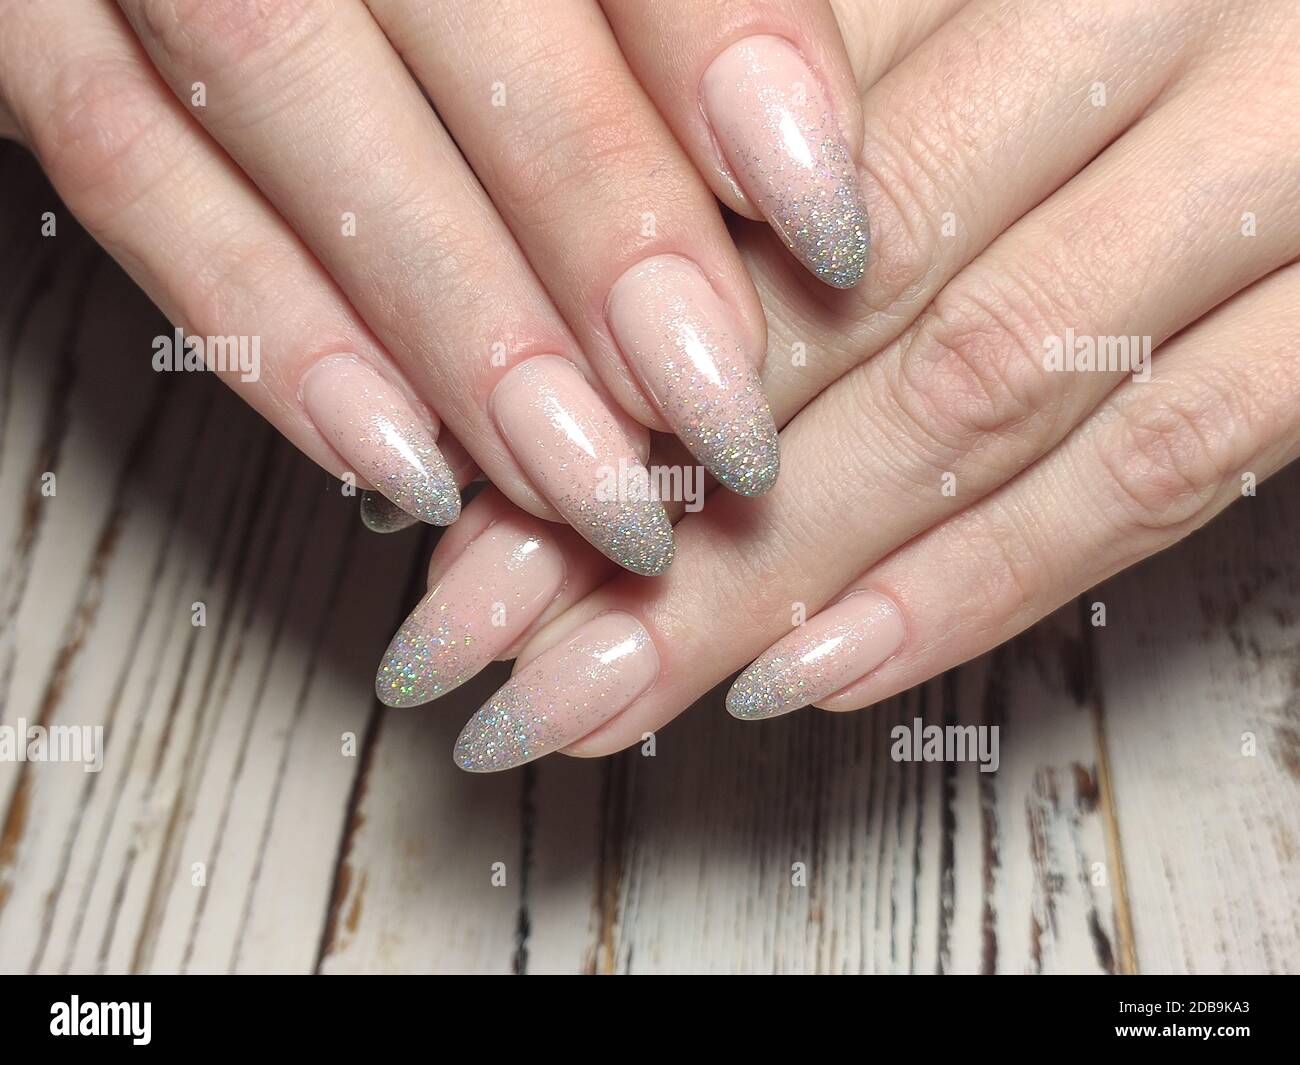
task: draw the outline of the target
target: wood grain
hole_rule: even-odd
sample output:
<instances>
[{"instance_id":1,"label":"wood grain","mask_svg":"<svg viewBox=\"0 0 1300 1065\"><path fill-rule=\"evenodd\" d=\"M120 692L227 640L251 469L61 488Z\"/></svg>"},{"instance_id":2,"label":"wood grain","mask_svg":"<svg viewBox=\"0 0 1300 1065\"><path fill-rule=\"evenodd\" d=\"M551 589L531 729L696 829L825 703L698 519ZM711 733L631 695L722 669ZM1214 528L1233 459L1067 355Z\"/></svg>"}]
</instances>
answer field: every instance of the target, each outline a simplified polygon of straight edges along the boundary
<instances>
[{"instance_id":1,"label":"wood grain","mask_svg":"<svg viewBox=\"0 0 1300 1065\"><path fill-rule=\"evenodd\" d=\"M23 972L1196 972L1300 970L1300 580L1300 470L1288 470L1191 540L1068 605L1014 642L866 714L797 714L759 727L728 719L717 691L656 737L654 748L596 762L551 758L519 772L479 778L456 771L448 755L457 727L504 674L498 668L427 711L383 711L372 698L373 664L419 589L433 534L368 535L338 488L209 377L152 373L150 339L169 327L64 213L24 152L0 147L0 545L0 723L104 724L108 749L101 774L70 765L0 763L0 970ZM899 763L890 758L890 728L921 716L927 723L1000 725L1001 766ZM58 237L40 237L40 211L59 211ZM1094 629L1087 606L1106 601L1108 625ZM44 472L57 474L57 494L40 493Z\"/></svg>"}]
</instances>

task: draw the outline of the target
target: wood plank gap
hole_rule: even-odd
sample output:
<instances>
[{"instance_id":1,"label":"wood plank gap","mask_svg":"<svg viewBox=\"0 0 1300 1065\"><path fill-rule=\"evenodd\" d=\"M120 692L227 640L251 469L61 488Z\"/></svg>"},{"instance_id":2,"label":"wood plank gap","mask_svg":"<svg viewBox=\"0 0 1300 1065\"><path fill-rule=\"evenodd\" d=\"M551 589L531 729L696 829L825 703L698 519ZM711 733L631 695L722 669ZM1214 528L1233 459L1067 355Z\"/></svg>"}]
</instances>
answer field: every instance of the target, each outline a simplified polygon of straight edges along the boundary
<instances>
[{"instance_id":1,"label":"wood plank gap","mask_svg":"<svg viewBox=\"0 0 1300 1065\"><path fill-rule=\"evenodd\" d=\"M1096 738L1100 806L1112 874L1111 878L1119 971L1127 976L1139 974L1120 824L1112 786L1112 779L1105 728L1105 699L1098 682L1097 651L1087 596L1081 596L1077 599L1085 656L1084 662L1088 678L1088 701Z\"/></svg>"},{"instance_id":2,"label":"wood plank gap","mask_svg":"<svg viewBox=\"0 0 1300 1065\"><path fill-rule=\"evenodd\" d=\"M534 836L536 828L535 794L537 785L537 765L530 762L525 768L520 798L520 894L516 930L516 947L512 963L513 972L517 975L527 975L528 939L531 929L528 910L530 874L534 857Z\"/></svg>"},{"instance_id":3,"label":"wood plank gap","mask_svg":"<svg viewBox=\"0 0 1300 1065\"><path fill-rule=\"evenodd\" d=\"M586 974L613 974L616 970L616 934L619 917L619 901L623 875L623 858L627 840L628 789L631 785L627 755L618 755L606 761L601 795L602 823L597 857L595 881L597 922L597 932Z\"/></svg>"}]
</instances>

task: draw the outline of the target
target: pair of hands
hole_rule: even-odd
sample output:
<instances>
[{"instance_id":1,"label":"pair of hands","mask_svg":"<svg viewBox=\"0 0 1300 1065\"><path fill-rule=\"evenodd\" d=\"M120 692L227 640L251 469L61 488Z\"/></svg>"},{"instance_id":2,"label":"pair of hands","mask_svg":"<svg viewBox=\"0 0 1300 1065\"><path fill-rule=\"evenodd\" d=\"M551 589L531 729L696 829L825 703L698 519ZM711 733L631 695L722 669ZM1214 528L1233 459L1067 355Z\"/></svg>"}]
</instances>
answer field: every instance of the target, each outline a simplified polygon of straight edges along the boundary
<instances>
[{"instance_id":1,"label":"pair of hands","mask_svg":"<svg viewBox=\"0 0 1300 1065\"><path fill-rule=\"evenodd\" d=\"M311 455L337 471L340 457L399 505L435 521L452 517L451 494L395 480L320 434L304 379L334 351L351 356L313 405L348 416L363 395L391 437L395 407L432 432L425 395L492 482L442 538L430 566L430 591L395 638L378 676L384 701L409 706L450 690L495 657L519 656L515 677L469 723L456 748L465 769L502 769L555 750L604 755L637 741L755 656L727 699L732 713L753 719L811 704L842 710L865 706L995 645L1108 574L1175 541L1300 453L1300 373L1293 339L1300 324L1300 70L1289 50L1300 16L1286 0L1071 3L988 0L910 5L855 0L834 9L857 93L840 88L845 68L820 4L625 4L558 3L475 15L476 4L371 4L488 192L457 171L449 139L393 64L360 44L375 27L304 2L256 5L266 20L203 26L201 5L121 2L163 72L180 90L210 71L204 123L245 170L243 174L154 81L124 25L88 0L99 16L53 35L51 15L15 4L27 44L0 46L0 91L69 203L175 319L210 333L255 321L276 359L261 383L238 385ZM564 515L609 553L649 573L666 566L662 527L641 510L615 515L616 538L595 534L572 490L520 451L544 437L546 423L510 435L493 390L549 353L579 365L604 417L544 375L510 391L541 397L596 442L627 438L638 463L637 424L672 429L729 486L762 498L719 490L676 524L674 563L653 580L624 574L553 517ZM856 226L839 179L804 190L802 224L790 225L768 176L701 108L703 73L738 40L793 40L855 163L875 239L869 273L856 288L836 292L796 264L789 246L823 279L852 282ZM657 307L667 336L685 319L732 386L707 396L709 417L647 378L678 365L649 332L611 327L617 283L657 254L696 263L707 285L690 300L659 276L630 304ZM762 387L781 436L781 477L774 482L759 405L717 412L725 395L746 395L763 327L754 291L768 320ZM110 25L117 52L84 81L23 71L103 42ZM534 108L489 110L481 100L493 66L529 89ZM740 221L730 244L706 193L782 231ZM339 209L358 202L356 237L338 238ZM463 480L473 469L444 433L439 440ZM681 462L673 443L660 441L652 465ZM437 473L437 453L409 446L417 465ZM505 366L493 367L487 337L505 344ZM341 23L347 45L322 43Z\"/></svg>"}]
</instances>

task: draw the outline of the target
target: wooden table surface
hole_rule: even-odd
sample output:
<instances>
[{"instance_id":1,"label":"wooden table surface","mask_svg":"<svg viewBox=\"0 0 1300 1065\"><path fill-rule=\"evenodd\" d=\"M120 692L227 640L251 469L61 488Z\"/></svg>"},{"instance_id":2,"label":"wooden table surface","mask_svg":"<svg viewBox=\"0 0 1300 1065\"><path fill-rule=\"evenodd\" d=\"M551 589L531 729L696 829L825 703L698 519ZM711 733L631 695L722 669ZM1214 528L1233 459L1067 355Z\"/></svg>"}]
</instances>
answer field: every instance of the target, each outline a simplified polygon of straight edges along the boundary
<instances>
[{"instance_id":1,"label":"wooden table surface","mask_svg":"<svg viewBox=\"0 0 1300 1065\"><path fill-rule=\"evenodd\" d=\"M104 769L31 762L0 763L0 970L24 972L936 972L1221 972L1300 971L1300 466L1282 473L1183 544L1093 590L1006 646L867 713L802 713L757 727L728 719L717 691L657 736L657 750L593 762L554 757L517 772L471 777L452 766L450 745L469 712L505 675L500 668L430 708L390 712L374 702L371 677L384 644L418 593L434 532L370 535L332 482L208 375L153 373L151 340L171 327L64 212L24 151L0 146L0 723L104 725ZM920 716L928 722L1000 725L1001 768L893 762L889 729ZM41 236L41 212L57 212L57 237ZM1090 625L1090 603L1106 603L1107 626Z\"/></svg>"}]
</instances>

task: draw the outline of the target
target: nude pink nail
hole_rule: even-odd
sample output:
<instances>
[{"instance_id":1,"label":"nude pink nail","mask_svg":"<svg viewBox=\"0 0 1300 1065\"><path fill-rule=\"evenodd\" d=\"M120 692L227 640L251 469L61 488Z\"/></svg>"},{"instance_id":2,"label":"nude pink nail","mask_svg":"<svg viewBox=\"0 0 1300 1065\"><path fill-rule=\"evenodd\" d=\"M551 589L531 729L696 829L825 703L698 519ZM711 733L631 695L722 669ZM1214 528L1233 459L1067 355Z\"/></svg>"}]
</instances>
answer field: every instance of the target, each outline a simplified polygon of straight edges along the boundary
<instances>
[{"instance_id":1,"label":"nude pink nail","mask_svg":"<svg viewBox=\"0 0 1300 1065\"><path fill-rule=\"evenodd\" d=\"M564 747L592 731L622 711L650 687L658 676L659 660L653 641L643 626L628 613L610 612L590 620L569 637L528 664L489 700L468 723L457 740L453 757L462 770L488 772L513 768Z\"/></svg>"},{"instance_id":2,"label":"nude pink nail","mask_svg":"<svg viewBox=\"0 0 1300 1065\"><path fill-rule=\"evenodd\" d=\"M492 414L509 448L533 483L580 534L613 561L637 574L653 576L664 572L675 553L671 524L662 505L652 495L649 473L611 413L574 364L558 355L536 356L512 368L495 387L491 399Z\"/></svg>"},{"instance_id":3,"label":"nude pink nail","mask_svg":"<svg viewBox=\"0 0 1300 1065\"><path fill-rule=\"evenodd\" d=\"M473 539L408 617L390 643L376 676L376 692L381 702L394 707L409 707L430 701L464 683L510 647L546 609L564 584L565 568L560 547L529 527L538 524L533 519L512 517L499 520Z\"/></svg>"},{"instance_id":4,"label":"nude pink nail","mask_svg":"<svg viewBox=\"0 0 1300 1065\"><path fill-rule=\"evenodd\" d=\"M342 458L391 502L418 519L437 525L449 525L460 516L460 496L454 477L434 439L400 391L371 366L353 354L338 354L325 358L310 369L301 381L301 398L309 418Z\"/></svg>"},{"instance_id":5,"label":"nude pink nail","mask_svg":"<svg viewBox=\"0 0 1300 1065\"><path fill-rule=\"evenodd\" d=\"M897 652L906 635L902 615L892 600L871 591L852 594L814 616L771 647L736 679L726 698L727 711L739 719L754 720L776 716L810 705L868 674Z\"/></svg>"},{"instance_id":6,"label":"nude pink nail","mask_svg":"<svg viewBox=\"0 0 1300 1065\"><path fill-rule=\"evenodd\" d=\"M644 260L626 271L613 285L606 310L611 331L630 366L686 447L729 489L748 496L762 495L774 485L779 469L779 447L776 427L758 376L739 339L729 310L694 262L678 256L666 255Z\"/></svg>"},{"instance_id":7,"label":"nude pink nail","mask_svg":"<svg viewBox=\"0 0 1300 1065\"><path fill-rule=\"evenodd\" d=\"M791 250L821 280L840 289L855 286L866 271L869 247L867 216L859 178L838 123L818 78L791 43L776 36L753 36L733 44L715 58L703 75L700 91L701 106L723 154L745 192Z\"/></svg>"}]
</instances>

